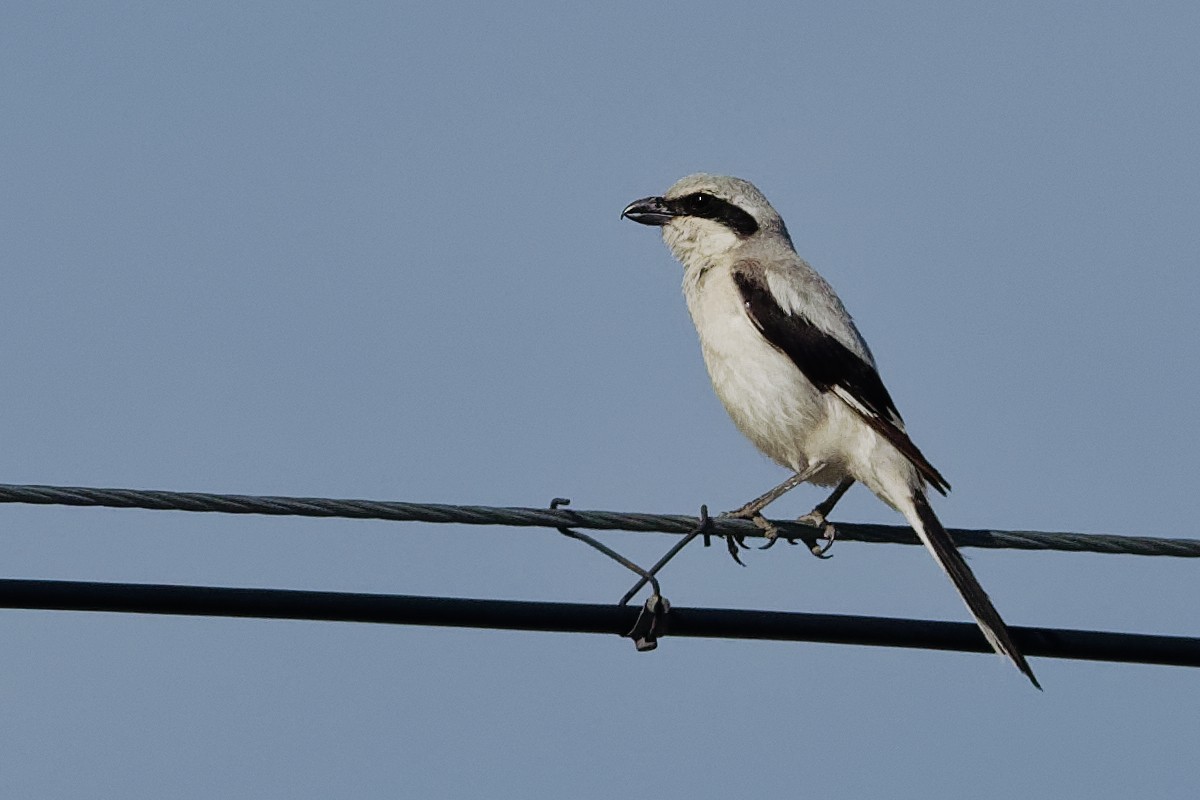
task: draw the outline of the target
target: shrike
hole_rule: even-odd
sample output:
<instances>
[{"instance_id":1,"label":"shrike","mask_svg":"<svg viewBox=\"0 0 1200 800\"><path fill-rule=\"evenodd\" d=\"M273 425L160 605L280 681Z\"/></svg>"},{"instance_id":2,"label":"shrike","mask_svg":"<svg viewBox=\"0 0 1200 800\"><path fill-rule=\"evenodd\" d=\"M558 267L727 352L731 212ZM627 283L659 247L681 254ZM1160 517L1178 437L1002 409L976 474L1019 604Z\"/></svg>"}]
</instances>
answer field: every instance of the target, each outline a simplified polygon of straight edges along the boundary
<instances>
[{"instance_id":1,"label":"shrike","mask_svg":"<svg viewBox=\"0 0 1200 800\"><path fill-rule=\"evenodd\" d=\"M732 177L697 174L680 179L665 195L636 200L621 215L641 224L661 227L666 244L684 267L683 290L715 392L740 431L764 454L794 473L792 477L730 515L754 520L772 540L777 533L760 513L765 506L801 482L838 487L830 498L801 519L820 526L838 498L857 480L904 516L942 569L947 573L994 650L1010 659L1037 687L1041 687L1002 619L934 513L925 495L929 486L944 494L950 486L910 439L894 403L877 372L872 355L837 295L825 280L798 256L782 219L754 184Z\"/></svg>"}]
</instances>

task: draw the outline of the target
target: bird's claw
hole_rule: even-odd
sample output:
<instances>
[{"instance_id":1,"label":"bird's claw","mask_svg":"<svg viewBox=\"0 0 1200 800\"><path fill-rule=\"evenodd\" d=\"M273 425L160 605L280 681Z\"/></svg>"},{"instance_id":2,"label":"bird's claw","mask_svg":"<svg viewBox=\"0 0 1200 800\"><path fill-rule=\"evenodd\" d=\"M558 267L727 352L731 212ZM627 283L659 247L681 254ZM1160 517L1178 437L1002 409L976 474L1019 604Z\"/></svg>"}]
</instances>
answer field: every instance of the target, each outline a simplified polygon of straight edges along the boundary
<instances>
[{"instance_id":1,"label":"bird's claw","mask_svg":"<svg viewBox=\"0 0 1200 800\"><path fill-rule=\"evenodd\" d=\"M795 538L782 535L776 526L770 524L770 527L764 529L764 535L765 543L757 549L764 550L769 549L775 545L780 539L784 539L791 545L798 544Z\"/></svg>"},{"instance_id":2,"label":"bird's claw","mask_svg":"<svg viewBox=\"0 0 1200 800\"><path fill-rule=\"evenodd\" d=\"M797 519L798 523L822 529L821 537L813 537L805 541L813 555L819 558L826 559L832 557L826 554L836 539L836 527L827 521L826 516L817 509ZM824 543L819 543L821 539Z\"/></svg>"},{"instance_id":3,"label":"bird's claw","mask_svg":"<svg viewBox=\"0 0 1200 800\"><path fill-rule=\"evenodd\" d=\"M764 536L767 542L759 547L760 550L770 549L781 538L787 541L789 545L795 545L799 543L796 538L782 534L776 526L772 525L770 530L765 531Z\"/></svg>"},{"instance_id":4,"label":"bird's claw","mask_svg":"<svg viewBox=\"0 0 1200 800\"><path fill-rule=\"evenodd\" d=\"M740 537L732 535L726 535L726 540L727 548L730 555L737 564L744 567L745 563L741 559L739 553L739 547L743 548L747 547L744 542L744 537Z\"/></svg>"},{"instance_id":5,"label":"bird's claw","mask_svg":"<svg viewBox=\"0 0 1200 800\"><path fill-rule=\"evenodd\" d=\"M763 516L760 511L748 504L736 510L722 513L718 517L724 519L748 519L764 531L764 535L768 540L772 541L779 536L778 529ZM750 549L745 540L745 535L725 534L728 550L732 558L740 565L745 566L744 562L740 559L739 549Z\"/></svg>"}]
</instances>

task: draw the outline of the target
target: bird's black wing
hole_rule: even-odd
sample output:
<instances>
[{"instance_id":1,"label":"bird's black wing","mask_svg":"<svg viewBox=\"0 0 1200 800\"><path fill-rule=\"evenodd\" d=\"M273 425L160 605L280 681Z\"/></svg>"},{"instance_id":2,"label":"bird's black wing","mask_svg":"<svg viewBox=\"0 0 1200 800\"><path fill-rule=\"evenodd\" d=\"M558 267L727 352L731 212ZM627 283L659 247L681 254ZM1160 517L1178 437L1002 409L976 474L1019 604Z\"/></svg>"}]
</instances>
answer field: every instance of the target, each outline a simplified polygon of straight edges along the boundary
<instances>
[{"instance_id":1,"label":"bird's black wing","mask_svg":"<svg viewBox=\"0 0 1200 800\"><path fill-rule=\"evenodd\" d=\"M835 393L870 426L900 451L918 470L930 485L943 494L951 487L923 455L903 429L903 423L892 399L874 367L801 314L790 313L781 307L767 286L765 276L760 270L734 271L733 276L750 320L770 343L790 358L810 382L820 391Z\"/></svg>"}]
</instances>

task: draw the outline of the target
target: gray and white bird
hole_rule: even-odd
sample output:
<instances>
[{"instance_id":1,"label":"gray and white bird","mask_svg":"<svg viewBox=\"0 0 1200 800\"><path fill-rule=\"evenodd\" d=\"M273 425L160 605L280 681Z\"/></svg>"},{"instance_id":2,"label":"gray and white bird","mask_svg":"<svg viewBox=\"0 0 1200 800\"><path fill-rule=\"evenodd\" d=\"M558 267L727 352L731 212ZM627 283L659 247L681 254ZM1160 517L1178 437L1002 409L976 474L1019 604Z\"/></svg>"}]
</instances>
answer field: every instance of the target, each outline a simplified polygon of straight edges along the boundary
<instances>
[{"instance_id":1,"label":"gray and white bird","mask_svg":"<svg viewBox=\"0 0 1200 800\"><path fill-rule=\"evenodd\" d=\"M635 200L621 215L641 224L661 227L665 243L684 268L683 291L715 392L740 431L765 455L794 473L790 478L730 515L754 520L772 539L776 532L760 513L765 506L801 482L837 487L833 495L802 520L821 525L839 497L857 480L902 514L954 584L991 646L1009 659L1040 689L1031 668L1013 641L1007 627L927 501L927 486L945 494L950 486L910 439L895 405L878 374L873 357L849 314L829 284L797 254L782 218L753 184L738 178L695 173L678 181L663 195Z\"/></svg>"}]
</instances>

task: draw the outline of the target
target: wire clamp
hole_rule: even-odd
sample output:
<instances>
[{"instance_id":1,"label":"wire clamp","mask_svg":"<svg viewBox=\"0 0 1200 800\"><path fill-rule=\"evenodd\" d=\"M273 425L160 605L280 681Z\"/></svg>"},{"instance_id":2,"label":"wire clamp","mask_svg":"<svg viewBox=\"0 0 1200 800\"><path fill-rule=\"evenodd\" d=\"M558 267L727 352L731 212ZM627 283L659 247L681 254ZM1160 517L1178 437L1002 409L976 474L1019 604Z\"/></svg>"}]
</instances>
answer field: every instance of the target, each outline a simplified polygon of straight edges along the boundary
<instances>
[{"instance_id":1,"label":"wire clamp","mask_svg":"<svg viewBox=\"0 0 1200 800\"><path fill-rule=\"evenodd\" d=\"M670 609L670 604L666 599L657 594L652 594L646 601L637 618L633 627L626 636L632 639L638 652L648 652L657 648L659 638L667 634L667 615Z\"/></svg>"}]
</instances>

